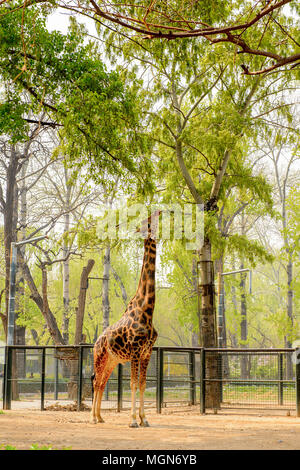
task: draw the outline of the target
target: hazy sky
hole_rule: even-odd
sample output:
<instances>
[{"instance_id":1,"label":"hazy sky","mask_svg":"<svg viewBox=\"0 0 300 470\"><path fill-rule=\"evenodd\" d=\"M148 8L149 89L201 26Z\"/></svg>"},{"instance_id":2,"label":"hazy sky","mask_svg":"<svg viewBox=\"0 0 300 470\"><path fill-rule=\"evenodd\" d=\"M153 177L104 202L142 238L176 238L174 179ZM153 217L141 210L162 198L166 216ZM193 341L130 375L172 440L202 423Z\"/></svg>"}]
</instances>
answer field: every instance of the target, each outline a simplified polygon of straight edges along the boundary
<instances>
[{"instance_id":1,"label":"hazy sky","mask_svg":"<svg viewBox=\"0 0 300 470\"><path fill-rule=\"evenodd\" d=\"M53 13L48 17L47 21L47 25L49 30L57 30L63 32L61 33L66 33L69 25L69 17L72 15L65 10L60 8ZM81 23L85 24L87 28L91 34L95 34L96 32L94 21L85 17L81 15L77 15L77 20Z\"/></svg>"}]
</instances>

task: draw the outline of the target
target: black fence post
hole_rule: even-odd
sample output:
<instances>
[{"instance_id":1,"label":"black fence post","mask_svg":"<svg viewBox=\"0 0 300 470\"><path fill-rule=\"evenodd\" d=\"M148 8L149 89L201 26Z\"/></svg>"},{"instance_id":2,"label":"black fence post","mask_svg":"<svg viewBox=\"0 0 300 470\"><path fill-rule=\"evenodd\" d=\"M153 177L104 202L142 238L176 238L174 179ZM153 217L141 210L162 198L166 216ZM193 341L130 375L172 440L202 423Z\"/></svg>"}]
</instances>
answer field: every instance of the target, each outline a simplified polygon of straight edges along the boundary
<instances>
[{"instance_id":1,"label":"black fence post","mask_svg":"<svg viewBox=\"0 0 300 470\"><path fill-rule=\"evenodd\" d=\"M54 399L57 400L58 400L59 384L59 365L59 360L56 356L55 358L55 374L54 391Z\"/></svg>"},{"instance_id":2,"label":"black fence post","mask_svg":"<svg viewBox=\"0 0 300 470\"><path fill-rule=\"evenodd\" d=\"M123 401L123 366L120 362L118 365L118 389L117 406L117 410L119 413L122 409Z\"/></svg>"},{"instance_id":3,"label":"black fence post","mask_svg":"<svg viewBox=\"0 0 300 470\"><path fill-rule=\"evenodd\" d=\"M83 372L82 374L83 361L82 346L79 346L78 368L78 377L77 396L77 411L80 411L81 407L82 397L82 382Z\"/></svg>"},{"instance_id":4,"label":"black fence post","mask_svg":"<svg viewBox=\"0 0 300 470\"><path fill-rule=\"evenodd\" d=\"M200 356L200 412L201 414L205 414L206 409L205 404L205 388L206 384L205 381L205 364L206 360L205 356L206 356L204 347L202 348Z\"/></svg>"},{"instance_id":5,"label":"black fence post","mask_svg":"<svg viewBox=\"0 0 300 470\"><path fill-rule=\"evenodd\" d=\"M7 406L7 370L8 352L8 346L5 346L4 356L4 360L3 381L3 409L8 409Z\"/></svg>"},{"instance_id":6,"label":"black fence post","mask_svg":"<svg viewBox=\"0 0 300 470\"><path fill-rule=\"evenodd\" d=\"M12 384L12 347L8 346L6 346L5 351L5 358L4 379L4 388L3 405L3 409L8 410L12 409L11 408Z\"/></svg>"},{"instance_id":7,"label":"black fence post","mask_svg":"<svg viewBox=\"0 0 300 470\"><path fill-rule=\"evenodd\" d=\"M218 377L220 380L219 385L220 403L224 402L223 401L223 356L221 351L219 355L218 353L217 363L218 373Z\"/></svg>"},{"instance_id":8,"label":"black fence post","mask_svg":"<svg viewBox=\"0 0 300 470\"><path fill-rule=\"evenodd\" d=\"M42 349L42 358L41 377L41 410L42 412L45 408L44 409L45 393L45 372L46 354L46 349L44 346Z\"/></svg>"},{"instance_id":9,"label":"black fence post","mask_svg":"<svg viewBox=\"0 0 300 470\"><path fill-rule=\"evenodd\" d=\"M282 353L278 353L278 376L279 380L278 387L278 403L279 405L283 405L283 357Z\"/></svg>"},{"instance_id":10,"label":"black fence post","mask_svg":"<svg viewBox=\"0 0 300 470\"><path fill-rule=\"evenodd\" d=\"M157 409L157 413L161 413L161 411L163 400L163 351L160 347L157 350L157 392L156 397Z\"/></svg>"},{"instance_id":11,"label":"black fence post","mask_svg":"<svg viewBox=\"0 0 300 470\"><path fill-rule=\"evenodd\" d=\"M295 363L296 377L295 376L296 382L296 416L299 417L300 417L300 349L296 349L294 355L295 359Z\"/></svg>"},{"instance_id":12,"label":"black fence post","mask_svg":"<svg viewBox=\"0 0 300 470\"><path fill-rule=\"evenodd\" d=\"M189 366L190 386L190 403L191 405L195 405L196 400L196 396L195 391L196 391L195 386L195 351L191 351L189 354Z\"/></svg>"},{"instance_id":13,"label":"black fence post","mask_svg":"<svg viewBox=\"0 0 300 470\"><path fill-rule=\"evenodd\" d=\"M6 348L4 348L4 357L3 372L2 389L2 393L3 407L4 409L5 395L5 386L6 378L5 380L6 374Z\"/></svg>"}]
</instances>

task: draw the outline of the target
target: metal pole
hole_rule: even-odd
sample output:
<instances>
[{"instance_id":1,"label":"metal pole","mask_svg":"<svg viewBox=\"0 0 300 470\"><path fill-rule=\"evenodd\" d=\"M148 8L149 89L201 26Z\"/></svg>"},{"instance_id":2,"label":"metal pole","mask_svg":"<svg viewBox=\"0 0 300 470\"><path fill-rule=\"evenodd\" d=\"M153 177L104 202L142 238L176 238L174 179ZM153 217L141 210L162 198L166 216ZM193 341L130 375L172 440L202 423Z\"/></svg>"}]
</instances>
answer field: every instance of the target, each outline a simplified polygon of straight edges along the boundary
<instances>
[{"instance_id":1,"label":"metal pole","mask_svg":"<svg viewBox=\"0 0 300 470\"><path fill-rule=\"evenodd\" d=\"M15 303L16 279L17 257L17 247L29 243L38 241L42 239L47 238L47 236L40 236L18 242L11 242L10 263L10 270L9 293L8 312L7 335L7 345L10 346L14 344L14 334L15 312Z\"/></svg>"},{"instance_id":2,"label":"metal pole","mask_svg":"<svg viewBox=\"0 0 300 470\"><path fill-rule=\"evenodd\" d=\"M226 272L221 274L222 276L236 274L245 272L249 272L249 294L253 293L252 292L252 272L249 268L246 268L242 269L229 272Z\"/></svg>"},{"instance_id":3,"label":"metal pole","mask_svg":"<svg viewBox=\"0 0 300 470\"><path fill-rule=\"evenodd\" d=\"M46 350L45 346L42 350L42 360L41 379L41 411L45 410L44 409L45 393L45 368Z\"/></svg>"},{"instance_id":4,"label":"metal pole","mask_svg":"<svg viewBox=\"0 0 300 470\"><path fill-rule=\"evenodd\" d=\"M119 413L122 409L123 390L123 366L122 364L118 364L118 396L117 400L118 400L117 410Z\"/></svg>"},{"instance_id":5,"label":"metal pole","mask_svg":"<svg viewBox=\"0 0 300 470\"><path fill-rule=\"evenodd\" d=\"M202 348L200 358L201 369L200 370L200 412L201 414L205 414L206 409L205 404L205 374L205 350L206 349Z\"/></svg>"},{"instance_id":6,"label":"metal pole","mask_svg":"<svg viewBox=\"0 0 300 470\"><path fill-rule=\"evenodd\" d=\"M279 405L283 405L283 355L280 353L278 353L278 376L279 380L278 387L278 401Z\"/></svg>"},{"instance_id":7,"label":"metal pole","mask_svg":"<svg viewBox=\"0 0 300 470\"><path fill-rule=\"evenodd\" d=\"M296 363L295 367L296 371L296 413L297 417L300 417L300 349L296 349L295 353Z\"/></svg>"},{"instance_id":8,"label":"metal pole","mask_svg":"<svg viewBox=\"0 0 300 470\"><path fill-rule=\"evenodd\" d=\"M191 405L195 405L196 400L195 391L195 351L193 351L189 353L190 371L189 370L190 380L190 401Z\"/></svg>"},{"instance_id":9,"label":"metal pole","mask_svg":"<svg viewBox=\"0 0 300 470\"><path fill-rule=\"evenodd\" d=\"M157 350L157 391L156 395L157 413L161 413L162 404L163 400L163 351L160 347Z\"/></svg>"},{"instance_id":10,"label":"metal pole","mask_svg":"<svg viewBox=\"0 0 300 470\"><path fill-rule=\"evenodd\" d=\"M2 396L3 402L2 405L4 410L5 397L6 389L6 346L4 349L4 362L3 373L2 390Z\"/></svg>"},{"instance_id":11,"label":"metal pole","mask_svg":"<svg viewBox=\"0 0 300 470\"><path fill-rule=\"evenodd\" d=\"M54 399L57 400L58 400L59 384L59 376L58 372L59 366L58 358L56 356L55 361L55 374L54 391Z\"/></svg>"},{"instance_id":12,"label":"metal pole","mask_svg":"<svg viewBox=\"0 0 300 470\"><path fill-rule=\"evenodd\" d=\"M3 400L3 409L8 410L12 409L11 408L11 374L12 370L11 363L12 359L11 352L11 347L7 346L6 345L5 351L5 355L4 374L4 382L3 389L4 387Z\"/></svg>"},{"instance_id":13,"label":"metal pole","mask_svg":"<svg viewBox=\"0 0 300 470\"><path fill-rule=\"evenodd\" d=\"M7 348L7 354L6 375L6 405L5 409L9 410L11 409L12 389L12 361L13 349L10 345Z\"/></svg>"},{"instance_id":14,"label":"metal pole","mask_svg":"<svg viewBox=\"0 0 300 470\"><path fill-rule=\"evenodd\" d=\"M220 380L219 385L220 401L222 404L223 400L223 356L221 351L218 355L217 359L217 363L218 377Z\"/></svg>"},{"instance_id":15,"label":"metal pole","mask_svg":"<svg viewBox=\"0 0 300 470\"><path fill-rule=\"evenodd\" d=\"M218 319L217 323L218 341L218 347L222 349L223 343L223 339L222 335L223 333L223 302L222 295L223 297L222 290L222 273L219 272L218 275Z\"/></svg>"},{"instance_id":16,"label":"metal pole","mask_svg":"<svg viewBox=\"0 0 300 470\"><path fill-rule=\"evenodd\" d=\"M79 350L78 367L78 377L77 396L77 411L80 411L82 398L82 378L83 374L82 373L83 357L82 350L82 346L79 346Z\"/></svg>"}]
</instances>

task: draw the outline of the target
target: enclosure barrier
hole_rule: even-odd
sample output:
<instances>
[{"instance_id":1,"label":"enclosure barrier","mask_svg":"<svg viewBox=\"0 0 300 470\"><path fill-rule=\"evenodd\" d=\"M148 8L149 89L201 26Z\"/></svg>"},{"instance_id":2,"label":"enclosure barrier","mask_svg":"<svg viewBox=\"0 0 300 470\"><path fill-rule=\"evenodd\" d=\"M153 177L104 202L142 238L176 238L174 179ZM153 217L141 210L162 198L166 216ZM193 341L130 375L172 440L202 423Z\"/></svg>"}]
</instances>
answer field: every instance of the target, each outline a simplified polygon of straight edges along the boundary
<instances>
[{"instance_id":1,"label":"enclosure barrier","mask_svg":"<svg viewBox=\"0 0 300 470\"><path fill-rule=\"evenodd\" d=\"M159 414L165 406L199 405L199 411L204 414L207 409L238 408L266 408L294 410L300 417L300 367L298 363L300 358L300 350L288 349L228 349L206 348L155 347L147 370L147 385L145 393L145 405L156 407ZM0 397L3 401L3 409L9 409L21 402L38 403L41 410L47 409L54 402L74 404L72 409L85 409L92 402L93 344L82 344L78 346L8 346L0 348ZM130 363L119 365L112 374L107 384L103 398L103 407L119 410L130 407Z\"/></svg>"}]
</instances>

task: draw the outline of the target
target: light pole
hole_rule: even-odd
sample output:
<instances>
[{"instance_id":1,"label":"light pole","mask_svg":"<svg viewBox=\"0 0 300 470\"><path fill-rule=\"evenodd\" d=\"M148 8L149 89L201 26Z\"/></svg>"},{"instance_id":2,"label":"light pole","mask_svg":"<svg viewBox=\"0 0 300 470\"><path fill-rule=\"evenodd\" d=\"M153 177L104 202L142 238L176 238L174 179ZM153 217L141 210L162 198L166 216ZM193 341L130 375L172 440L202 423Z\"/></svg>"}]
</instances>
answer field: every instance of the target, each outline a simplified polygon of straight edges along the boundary
<instances>
[{"instance_id":1,"label":"light pole","mask_svg":"<svg viewBox=\"0 0 300 470\"><path fill-rule=\"evenodd\" d=\"M9 294L8 310L7 333L7 346L12 346L14 343L14 334L15 312L15 303L16 281L17 255L17 248L20 246L47 238L45 235L41 236L20 241L21 242L11 242L11 254L10 271Z\"/></svg>"}]
</instances>

